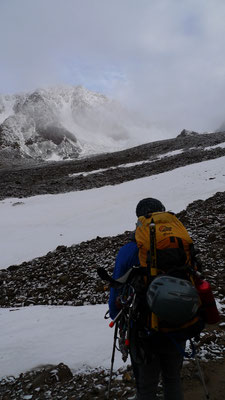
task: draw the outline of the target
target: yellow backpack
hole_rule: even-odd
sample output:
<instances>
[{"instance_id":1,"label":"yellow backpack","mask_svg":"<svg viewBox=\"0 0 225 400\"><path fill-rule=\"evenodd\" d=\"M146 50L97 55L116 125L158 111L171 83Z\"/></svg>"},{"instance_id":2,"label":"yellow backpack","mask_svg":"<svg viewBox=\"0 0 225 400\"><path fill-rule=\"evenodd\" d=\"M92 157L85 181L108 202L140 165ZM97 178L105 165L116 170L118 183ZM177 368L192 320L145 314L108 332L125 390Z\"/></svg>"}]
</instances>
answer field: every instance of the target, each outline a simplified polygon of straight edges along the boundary
<instances>
[{"instance_id":1,"label":"yellow backpack","mask_svg":"<svg viewBox=\"0 0 225 400\"><path fill-rule=\"evenodd\" d=\"M191 249L193 246L193 242L184 226L173 213L167 212L155 212L146 217L144 216L139 216L135 233L135 238L139 251L139 259L141 267L146 267L148 280L148 284L152 280L159 274L167 274L181 277L185 279L189 277L187 271L191 264ZM163 327L159 328L159 322L157 316L152 312L151 321L151 327L155 330L164 331ZM179 328L178 330L188 329L194 324L198 323L198 318L194 318L188 324ZM165 330L166 331L174 331L174 328Z\"/></svg>"},{"instance_id":2,"label":"yellow backpack","mask_svg":"<svg viewBox=\"0 0 225 400\"><path fill-rule=\"evenodd\" d=\"M139 259L142 267L147 267L150 260L149 257L152 257L152 253L156 250L156 256L157 260L153 260L155 263L155 268L162 272L167 273L169 269L174 267L178 268L187 265L191 265L191 246L193 246L193 242L184 226L173 213L167 212L156 212L149 215L148 217L140 216L137 223L135 234L135 238L139 251ZM154 232L150 233L152 228L154 228ZM151 239L155 241L155 243L151 243ZM156 275L155 270L152 275ZM152 246L156 247L153 250Z\"/></svg>"}]
</instances>

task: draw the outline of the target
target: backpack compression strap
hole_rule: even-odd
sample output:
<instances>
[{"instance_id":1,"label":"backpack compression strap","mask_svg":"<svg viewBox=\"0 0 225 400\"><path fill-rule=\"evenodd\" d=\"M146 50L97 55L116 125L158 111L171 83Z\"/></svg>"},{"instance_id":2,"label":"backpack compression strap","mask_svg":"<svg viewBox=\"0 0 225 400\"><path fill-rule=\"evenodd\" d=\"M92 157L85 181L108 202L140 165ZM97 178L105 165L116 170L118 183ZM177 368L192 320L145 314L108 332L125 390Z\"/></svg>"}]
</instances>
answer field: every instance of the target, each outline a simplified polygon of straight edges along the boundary
<instances>
[{"instance_id":1,"label":"backpack compression strap","mask_svg":"<svg viewBox=\"0 0 225 400\"><path fill-rule=\"evenodd\" d=\"M157 276L157 269L156 248L156 228L155 223L153 217L149 226L150 234L150 249L147 254L147 261L146 259L147 267L147 273L148 283L150 283L153 277ZM158 331L158 318L152 311L151 318L151 328L157 331Z\"/></svg>"},{"instance_id":2,"label":"backpack compression strap","mask_svg":"<svg viewBox=\"0 0 225 400\"><path fill-rule=\"evenodd\" d=\"M147 273L150 283L151 281L151 277L157 276L157 268L156 249L156 228L155 223L153 217L149 225L150 235L150 248L147 254L147 261L146 259L147 267Z\"/></svg>"}]
</instances>

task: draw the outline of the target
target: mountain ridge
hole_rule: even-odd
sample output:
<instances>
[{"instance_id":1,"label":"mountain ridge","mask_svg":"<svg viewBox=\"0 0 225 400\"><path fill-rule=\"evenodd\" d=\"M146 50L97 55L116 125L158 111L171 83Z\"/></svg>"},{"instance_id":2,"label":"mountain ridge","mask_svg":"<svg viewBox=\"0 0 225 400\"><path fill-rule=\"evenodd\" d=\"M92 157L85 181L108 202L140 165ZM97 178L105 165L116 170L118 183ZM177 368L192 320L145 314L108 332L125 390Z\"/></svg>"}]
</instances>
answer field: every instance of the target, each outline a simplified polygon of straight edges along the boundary
<instances>
[{"instance_id":1,"label":"mountain ridge","mask_svg":"<svg viewBox=\"0 0 225 400\"><path fill-rule=\"evenodd\" d=\"M119 150L141 143L141 137L150 133L149 126L115 100L109 98L102 94L88 90L81 86L59 87L45 89L38 89L32 92L13 95L0 95L0 157L4 155L4 151L11 151L11 157L39 160L52 160L75 159L81 156ZM140 132L139 139L137 137Z\"/></svg>"},{"instance_id":2,"label":"mountain ridge","mask_svg":"<svg viewBox=\"0 0 225 400\"><path fill-rule=\"evenodd\" d=\"M0 170L0 200L9 197L24 197L33 196L39 194L53 194L101 187L109 184L113 185L167 171L183 166L203 161L217 158L225 155L225 132L202 134L185 136L148 143L125 150L117 152L98 155L79 160L30 164L23 163L22 166L13 167L3 164Z\"/></svg>"}]
</instances>

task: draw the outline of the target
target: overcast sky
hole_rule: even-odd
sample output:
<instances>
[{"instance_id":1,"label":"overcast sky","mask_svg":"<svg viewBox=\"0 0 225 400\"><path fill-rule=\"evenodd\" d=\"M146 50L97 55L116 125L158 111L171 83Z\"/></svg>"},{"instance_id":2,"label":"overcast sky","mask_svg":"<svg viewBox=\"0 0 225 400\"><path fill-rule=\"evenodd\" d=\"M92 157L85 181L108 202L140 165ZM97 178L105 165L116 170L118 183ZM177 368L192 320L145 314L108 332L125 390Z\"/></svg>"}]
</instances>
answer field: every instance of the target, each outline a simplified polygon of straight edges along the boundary
<instances>
[{"instance_id":1,"label":"overcast sky","mask_svg":"<svg viewBox=\"0 0 225 400\"><path fill-rule=\"evenodd\" d=\"M124 104L143 112L151 121L160 123L178 131L183 128L201 131L209 131L218 128L225 119L225 0L0 0L0 93L12 93L61 84L82 85L89 89L98 91L118 99Z\"/></svg>"}]
</instances>

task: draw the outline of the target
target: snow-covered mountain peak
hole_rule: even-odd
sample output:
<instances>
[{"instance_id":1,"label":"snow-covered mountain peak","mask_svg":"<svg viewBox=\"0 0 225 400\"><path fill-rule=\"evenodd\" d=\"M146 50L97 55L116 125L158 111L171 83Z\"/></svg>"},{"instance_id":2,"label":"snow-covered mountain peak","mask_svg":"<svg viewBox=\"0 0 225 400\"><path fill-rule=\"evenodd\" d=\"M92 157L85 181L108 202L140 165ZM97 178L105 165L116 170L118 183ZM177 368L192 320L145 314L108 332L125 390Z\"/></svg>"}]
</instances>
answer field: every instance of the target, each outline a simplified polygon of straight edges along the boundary
<instances>
[{"instance_id":1,"label":"snow-covered mountain peak","mask_svg":"<svg viewBox=\"0 0 225 400\"><path fill-rule=\"evenodd\" d=\"M12 150L16 147L22 157L30 157L36 159L69 158L104 152L110 152L130 147L142 143L139 132L146 133L146 127L139 122L137 123L132 115L114 100L109 99L105 95L90 91L81 86L62 86L46 89L38 89L32 92L13 95L0 95L0 150L8 149Z\"/></svg>"}]
</instances>

